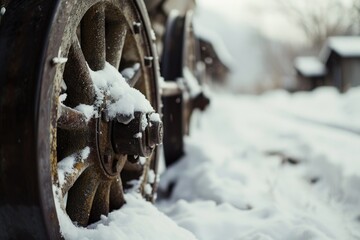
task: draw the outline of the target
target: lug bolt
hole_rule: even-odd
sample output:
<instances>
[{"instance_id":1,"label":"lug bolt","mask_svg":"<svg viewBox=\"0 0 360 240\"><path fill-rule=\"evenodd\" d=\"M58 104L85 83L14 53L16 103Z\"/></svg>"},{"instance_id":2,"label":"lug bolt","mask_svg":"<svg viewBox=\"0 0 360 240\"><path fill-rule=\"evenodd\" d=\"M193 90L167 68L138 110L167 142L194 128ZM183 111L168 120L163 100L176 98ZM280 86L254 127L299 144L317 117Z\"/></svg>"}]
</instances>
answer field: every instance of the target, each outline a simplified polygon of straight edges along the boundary
<instances>
[{"instance_id":1,"label":"lug bolt","mask_svg":"<svg viewBox=\"0 0 360 240\"><path fill-rule=\"evenodd\" d=\"M146 67L151 67L152 66L153 58L152 56L145 56L144 58L144 62Z\"/></svg>"},{"instance_id":2,"label":"lug bolt","mask_svg":"<svg viewBox=\"0 0 360 240\"><path fill-rule=\"evenodd\" d=\"M148 145L150 148L154 148L157 145L161 144L163 140L163 126L162 122L158 121L150 121L150 123L147 129L148 133Z\"/></svg>"},{"instance_id":3,"label":"lug bolt","mask_svg":"<svg viewBox=\"0 0 360 240\"><path fill-rule=\"evenodd\" d=\"M131 114L127 114L129 115L123 114L118 114L116 118L118 119L116 120L120 123L127 124L135 117Z\"/></svg>"},{"instance_id":4,"label":"lug bolt","mask_svg":"<svg viewBox=\"0 0 360 240\"><path fill-rule=\"evenodd\" d=\"M141 23L139 22L133 22L133 29L135 34L139 34L141 30Z\"/></svg>"},{"instance_id":5,"label":"lug bolt","mask_svg":"<svg viewBox=\"0 0 360 240\"><path fill-rule=\"evenodd\" d=\"M135 112L132 120L127 123L113 122L112 131L112 139L114 147L114 151L119 154L124 154L128 155L128 161L136 163L138 160L136 155L143 157L149 157L153 151L156 145L161 144L163 136L163 126L159 115L155 113L149 113ZM122 121L124 119L119 119Z\"/></svg>"}]
</instances>

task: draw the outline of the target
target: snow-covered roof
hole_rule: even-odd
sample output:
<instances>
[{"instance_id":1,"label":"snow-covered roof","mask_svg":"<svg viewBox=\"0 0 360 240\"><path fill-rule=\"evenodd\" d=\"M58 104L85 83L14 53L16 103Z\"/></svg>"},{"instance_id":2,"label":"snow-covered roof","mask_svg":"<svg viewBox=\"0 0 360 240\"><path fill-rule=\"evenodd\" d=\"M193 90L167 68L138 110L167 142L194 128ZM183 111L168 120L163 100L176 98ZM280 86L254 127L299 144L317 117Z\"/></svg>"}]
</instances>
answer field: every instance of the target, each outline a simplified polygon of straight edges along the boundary
<instances>
[{"instance_id":1,"label":"snow-covered roof","mask_svg":"<svg viewBox=\"0 0 360 240\"><path fill-rule=\"evenodd\" d=\"M197 36L202 39L211 43L216 53L219 58L227 67L232 68L234 60L231 54L229 53L228 48L224 43L220 36L213 32L207 28L201 25L198 21L194 21L194 31Z\"/></svg>"},{"instance_id":2,"label":"snow-covered roof","mask_svg":"<svg viewBox=\"0 0 360 240\"><path fill-rule=\"evenodd\" d=\"M342 57L348 58L355 57L360 57L360 36L337 36L335 37L329 37L326 42L320 54L320 58L325 62L326 62L330 55L331 51L335 52Z\"/></svg>"},{"instance_id":3,"label":"snow-covered roof","mask_svg":"<svg viewBox=\"0 0 360 240\"><path fill-rule=\"evenodd\" d=\"M313 77L322 76L326 73L326 69L323 63L316 57L309 56L299 57L296 58L294 63L296 70L298 70L303 76L308 77Z\"/></svg>"}]
</instances>

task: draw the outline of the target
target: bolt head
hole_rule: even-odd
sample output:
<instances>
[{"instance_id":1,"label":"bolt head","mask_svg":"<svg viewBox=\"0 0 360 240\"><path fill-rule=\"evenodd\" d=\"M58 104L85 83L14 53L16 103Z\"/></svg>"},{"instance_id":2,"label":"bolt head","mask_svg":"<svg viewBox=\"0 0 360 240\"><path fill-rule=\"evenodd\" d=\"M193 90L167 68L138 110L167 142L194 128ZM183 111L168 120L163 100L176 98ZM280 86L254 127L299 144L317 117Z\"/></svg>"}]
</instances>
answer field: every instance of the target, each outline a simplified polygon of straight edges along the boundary
<instances>
[{"instance_id":1,"label":"bolt head","mask_svg":"<svg viewBox=\"0 0 360 240\"><path fill-rule=\"evenodd\" d=\"M151 148L153 148L158 145L162 143L163 139L163 123L160 121L151 121L148 127L148 146Z\"/></svg>"},{"instance_id":2,"label":"bolt head","mask_svg":"<svg viewBox=\"0 0 360 240\"><path fill-rule=\"evenodd\" d=\"M123 124L127 124L131 122L130 121L134 119L134 115L132 114L118 114L117 117L116 116L118 122Z\"/></svg>"},{"instance_id":3,"label":"bolt head","mask_svg":"<svg viewBox=\"0 0 360 240\"><path fill-rule=\"evenodd\" d=\"M141 22L133 22L133 29L135 34L139 34L141 30Z\"/></svg>"},{"instance_id":4,"label":"bolt head","mask_svg":"<svg viewBox=\"0 0 360 240\"><path fill-rule=\"evenodd\" d=\"M151 56L145 56L144 58L144 62L146 67L152 67L153 59L153 57Z\"/></svg>"}]
</instances>

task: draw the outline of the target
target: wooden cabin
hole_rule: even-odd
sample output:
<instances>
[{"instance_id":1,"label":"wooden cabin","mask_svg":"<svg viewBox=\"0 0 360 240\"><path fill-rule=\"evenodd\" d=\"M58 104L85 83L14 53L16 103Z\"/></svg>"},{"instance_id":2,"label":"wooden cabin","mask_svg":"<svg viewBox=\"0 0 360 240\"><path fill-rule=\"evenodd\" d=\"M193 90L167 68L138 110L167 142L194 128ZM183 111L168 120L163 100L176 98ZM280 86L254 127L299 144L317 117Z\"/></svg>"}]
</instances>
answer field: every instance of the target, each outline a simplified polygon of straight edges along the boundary
<instances>
[{"instance_id":1,"label":"wooden cabin","mask_svg":"<svg viewBox=\"0 0 360 240\"><path fill-rule=\"evenodd\" d=\"M205 63L205 68L206 74L208 79L210 79L214 82L222 84L226 84L227 77L230 71L230 69L225 62L221 57L221 52L217 51L214 46L212 41L205 39L202 37L199 38L200 48L200 56L201 60Z\"/></svg>"},{"instance_id":2,"label":"wooden cabin","mask_svg":"<svg viewBox=\"0 0 360 240\"><path fill-rule=\"evenodd\" d=\"M326 79L325 78L326 85L334 86L338 88L340 92L344 92L350 88L360 85L360 36L339 36L337 37L330 37L326 42L320 54L320 58L325 65L327 70Z\"/></svg>"},{"instance_id":3,"label":"wooden cabin","mask_svg":"<svg viewBox=\"0 0 360 240\"><path fill-rule=\"evenodd\" d=\"M317 87L325 85L325 81L326 69L324 65L317 57L309 56L304 56L300 57L297 57L294 62L294 66L297 74L297 90L305 91L309 91L314 89Z\"/></svg>"}]
</instances>

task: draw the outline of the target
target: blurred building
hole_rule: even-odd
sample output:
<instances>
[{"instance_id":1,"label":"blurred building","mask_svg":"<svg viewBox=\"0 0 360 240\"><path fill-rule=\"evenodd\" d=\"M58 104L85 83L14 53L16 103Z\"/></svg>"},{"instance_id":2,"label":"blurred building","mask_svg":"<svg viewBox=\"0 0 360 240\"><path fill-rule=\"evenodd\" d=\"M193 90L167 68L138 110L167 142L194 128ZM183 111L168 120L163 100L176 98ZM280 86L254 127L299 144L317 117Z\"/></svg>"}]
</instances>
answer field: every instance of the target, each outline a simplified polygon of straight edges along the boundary
<instances>
[{"instance_id":1,"label":"blurred building","mask_svg":"<svg viewBox=\"0 0 360 240\"><path fill-rule=\"evenodd\" d=\"M158 52L160 57L161 57L163 49L163 39L166 29L166 23L168 19L170 12L176 10L180 16L185 16L186 12L196 7L196 3L195 0L144 0L151 22L152 26L156 36L156 43Z\"/></svg>"},{"instance_id":2,"label":"blurred building","mask_svg":"<svg viewBox=\"0 0 360 240\"><path fill-rule=\"evenodd\" d=\"M205 78L212 80L212 81L217 83L224 84L230 71L230 69L224 62L221 58L220 55L215 49L212 42L202 37L199 38L200 50L200 56L201 60L205 63L205 69L207 77Z\"/></svg>"},{"instance_id":3,"label":"blurred building","mask_svg":"<svg viewBox=\"0 0 360 240\"><path fill-rule=\"evenodd\" d=\"M360 36L339 36L337 37L329 37L322 49L320 54L320 58L325 65L327 70L326 79L325 84L337 87L342 93L351 87L360 86Z\"/></svg>"},{"instance_id":4,"label":"blurred building","mask_svg":"<svg viewBox=\"0 0 360 240\"><path fill-rule=\"evenodd\" d=\"M317 87L325 85L325 83L326 69L324 65L317 57L309 56L307 57L297 57L295 60L294 65L297 75L297 89L300 90L312 90Z\"/></svg>"},{"instance_id":5,"label":"blurred building","mask_svg":"<svg viewBox=\"0 0 360 240\"><path fill-rule=\"evenodd\" d=\"M164 49L163 42L166 32L170 29L166 29L168 20L171 12L177 11L176 15L185 16L187 12L188 12L196 7L196 0L145 0L145 2L156 38L156 43L159 56L161 60ZM197 71L203 71L203 73L195 73L198 75L205 75L203 76L195 76L201 79L207 79L214 82L220 83L224 83L230 70L225 61L220 55L224 55L223 49L217 51L214 45L219 45L219 41L215 41L215 38L206 38L202 37L199 39L200 50L199 59L196 59L195 63L199 63L197 67L201 69ZM180 39L176 39L175 43L179 44Z\"/></svg>"}]
</instances>

